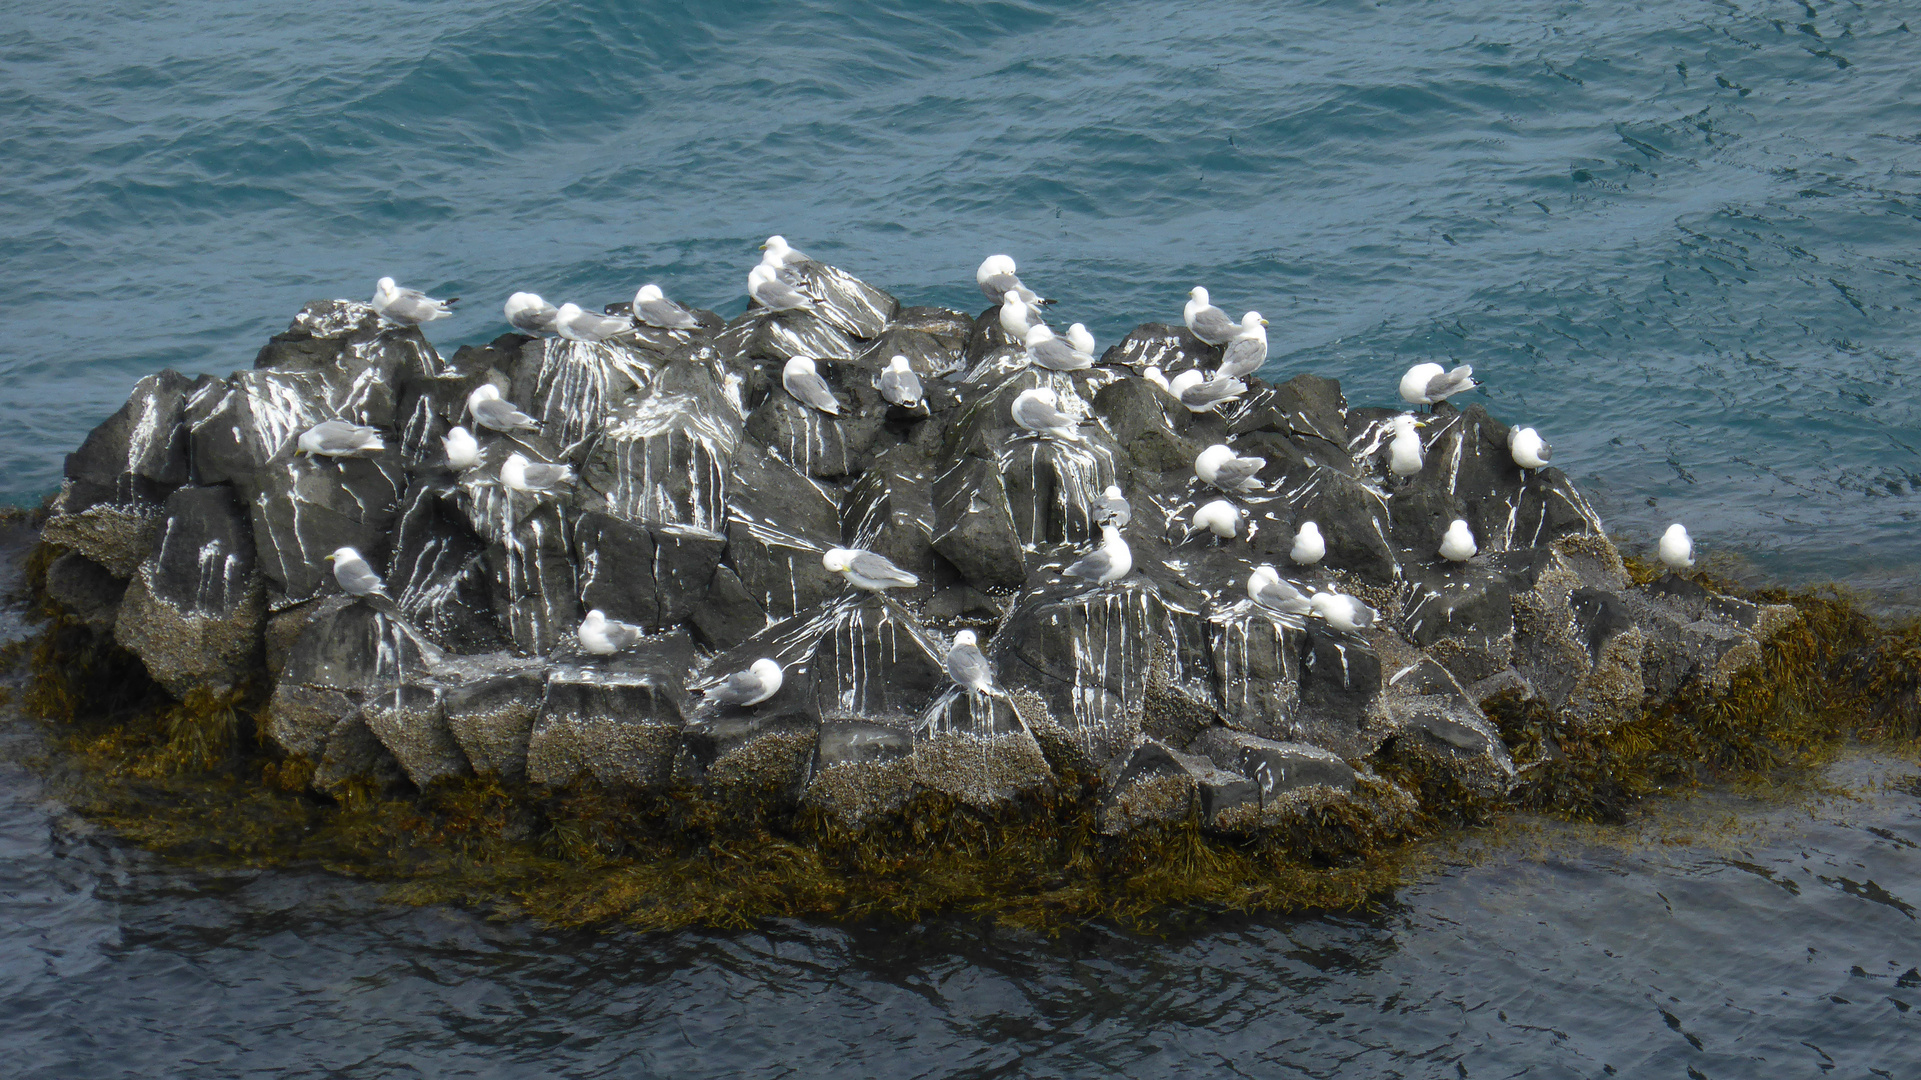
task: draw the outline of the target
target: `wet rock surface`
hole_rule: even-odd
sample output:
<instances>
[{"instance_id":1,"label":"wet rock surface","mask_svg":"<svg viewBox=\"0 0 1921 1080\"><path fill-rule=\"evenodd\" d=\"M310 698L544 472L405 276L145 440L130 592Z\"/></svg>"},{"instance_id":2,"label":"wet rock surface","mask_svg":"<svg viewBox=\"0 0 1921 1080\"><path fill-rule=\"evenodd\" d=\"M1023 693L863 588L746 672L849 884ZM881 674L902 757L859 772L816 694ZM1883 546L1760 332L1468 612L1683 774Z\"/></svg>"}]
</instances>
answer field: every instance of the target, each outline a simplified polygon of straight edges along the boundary
<instances>
[{"instance_id":1,"label":"wet rock surface","mask_svg":"<svg viewBox=\"0 0 1921 1080\"><path fill-rule=\"evenodd\" d=\"M125 646L171 694L264 685L263 735L278 752L311 764L314 787L403 789L476 774L536 785L700 793L723 804L823 812L848 825L887 818L926 792L993 814L1049 792L1092 799L1107 833L1186 822L1237 834L1277 827L1405 777L1407 805L1437 790L1500 801L1518 774L1483 702L1516 693L1572 730L1603 731L1688 688L1725 688L1794 612L1722 597L1676 576L1635 587L1588 503L1557 469L1522 470L1506 452L1507 427L1477 405L1422 415L1423 468L1405 477L1387 467L1392 410L1350 408L1338 382L1310 375L1264 383L1215 413L1194 413L1141 374L1213 367L1221 354L1181 327L1146 323L1080 373L1034 369L996 317L901 304L839 269L807 263L816 311L767 312L602 345L510 335L443 359L417 329L392 326L353 301L314 302L230 379L151 375L73 456L43 537L55 549L46 592L77 621ZM1254 604L1246 582L1265 563L1300 590L1361 597L1378 615L1362 627ZM1132 570L1106 583L1062 572L1101 545L1108 486L1122 489ZM919 578L911 587L869 594L822 563L839 546L872 550ZM326 419L376 428L385 448L337 458L298 452L298 436ZM1194 456L1215 443L1266 462L1248 488L1228 495L1195 478ZM475 424L467 396L484 381L540 425L505 435ZM974 632L994 676L987 693L954 686L945 659L961 631ZM753 704L725 704L713 687L763 658L781 667L780 688ZM354 546L386 583L382 595L345 596L325 556ZM787 393L781 365L810 356L841 410L834 416ZM611 655L588 652L575 630L596 609L640 634ZM1036 433L1014 420L1016 399L1051 390L1070 428ZM926 389L913 409L883 399L879 372L904 355ZM510 457L576 470L549 491L509 486ZM1232 539L1191 526L1196 508L1220 497L1243 513ZM1440 537L1455 519L1468 522L1480 551L1463 563L1439 557ZM1305 566L1290 558L1297 530L1312 520L1326 540L1326 557ZM454 465L440 441L457 424L479 436L478 460Z\"/></svg>"}]
</instances>

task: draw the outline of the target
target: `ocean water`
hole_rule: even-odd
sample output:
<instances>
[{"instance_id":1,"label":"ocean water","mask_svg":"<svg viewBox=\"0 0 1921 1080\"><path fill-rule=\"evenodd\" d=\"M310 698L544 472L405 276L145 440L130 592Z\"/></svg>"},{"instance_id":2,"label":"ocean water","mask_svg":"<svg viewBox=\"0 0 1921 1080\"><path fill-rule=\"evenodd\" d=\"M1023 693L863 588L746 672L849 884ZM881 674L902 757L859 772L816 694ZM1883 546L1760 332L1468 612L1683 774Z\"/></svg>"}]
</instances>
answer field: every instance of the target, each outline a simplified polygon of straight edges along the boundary
<instances>
[{"instance_id":1,"label":"ocean water","mask_svg":"<svg viewBox=\"0 0 1921 1080\"><path fill-rule=\"evenodd\" d=\"M429 333L444 350L494 337L510 290L602 304L655 280L676 298L736 314L757 243L772 232L913 302L979 309L972 268L1000 250L1106 345L1139 321L1175 319L1192 284L1269 318L1274 380L1305 370L1340 377L1354 404L1391 404L1400 371L1421 360L1473 362L1495 414L1538 426L1616 532L1643 541L1683 519L1700 544L1788 581L1839 577L1911 606L1921 561L1921 317L1921 3L906 3L513 4L472 0L19 3L0 16L1 501L32 503L57 487L61 458L149 371L240 369L307 299L368 295L382 273L466 303ZM1162 943L1093 930L1061 942L1016 938L959 922L916 928L774 926L754 935L569 935L381 905L376 891L323 876L189 874L85 833L25 771L0 773L0 1040L15 1075L840 1075L1635 1076L1916 1075L1916 789L1898 784L1826 815L1784 814L1754 850L1572 846L1450 871L1370 917L1248 920Z\"/></svg>"}]
</instances>

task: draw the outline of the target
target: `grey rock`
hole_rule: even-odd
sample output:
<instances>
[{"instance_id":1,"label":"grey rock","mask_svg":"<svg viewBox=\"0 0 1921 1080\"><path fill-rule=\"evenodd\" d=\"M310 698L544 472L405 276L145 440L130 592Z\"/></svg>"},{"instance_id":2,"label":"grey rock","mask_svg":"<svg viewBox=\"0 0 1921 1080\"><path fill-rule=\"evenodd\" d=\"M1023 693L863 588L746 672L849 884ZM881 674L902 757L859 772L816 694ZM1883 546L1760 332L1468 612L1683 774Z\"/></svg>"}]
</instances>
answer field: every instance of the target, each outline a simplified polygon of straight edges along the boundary
<instances>
[{"instance_id":1,"label":"grey rock","mask_svg":"<svg viewBox=\"0 0 1921 1080\"><path fill-rule=\"evenodd\" d=\"M377 456L361 458L329 458L293 454L289 448L251 472L246 482L234 485L244 497L251 491L252 523L261 572L286 601L302 600L337 588L327 556L343 545L354 547L378 570L383 567L406 478L398 449L392 446Z\"/></svg>"},{"instance_id":2,"label":"grey rock","mask_svg":"<svg viewBox=\"0 0 1921 1080\"><path fill-rule=\"evenodd\" d=\"M845 581L822 565L824 551L838 545L840 530L838 507L823 491L753 442L743 442L735 460L732 484L735 495L729 505L727 561L750 596L771 618L786 619L843 592Z\"/></svg>"},{"instance_id":3,"label":"grey rock","mask_svg":"<svg viewBox=\"0 0 1921 1080\"><path fill-rule=\"evenodd\" d=\"M439 779L472 776L474 769L450 729L442 707L443 690L438 686L406 685L374 695L363 704L361 714L368 729L394 757L414 785L423 788Z\"/></svg>"},{"instance_id":4,"label":"grey rock","mask_svg":"<svg viewBox=\"0 0 1921 1080\"><path fill-rule=\"evenodd\" d=\"M138 380L124 406L90 433L79 448L65 458L65 481L60 510L67 514L79 514L96 505L155 505L189 479L188 438L184 422L186 401L196 388L213 381L204 377L194 381L170 369Z\"/></svg>"},{"instance_id":5,"label":"grey rock","mask_svg":"<svg viewBox=\"0 0 1921 1080\"><path fill-rule=\"evenodd\" d=\"M416 476L391 534L393 553L385 584L405 618L438 646L457 652L479 652L497 648L503 641L493 617L490 570L486 557L487 545L472 529L462 509L458 488L442 473Z\"/></svg>"},{"instance_id":6,"label":"grey rock","mask_svg":"<svg viewBox=\"0 0 1921 1080\"><path fill-rule=\"evenodd\" d=\"M738 380L707 359L687 358L661 368L647 392L629 394L615 403L582 465L575 499L577 508L640 524L680 524L716 532L724 528L729 497L728 483L740 442L743 410L729 392L739 394Z\"/></svg>"},{"instance_id":7,"label":"grey rock","mask_svg":"<svg viewBox=\"0 0 1921 1080\"><path fill-rule=\"evenodd\" d=\"M963 456L938 475L933 486L933 526L931 547L949 561L977 589L992 590L1016 587L1026 578L1025 555L1015 524L998 462L992 457Z\"/></svg>"},{"instance_id":8,"label":"grey rock","mask_svg":"<svg viewBox=\"0 0 1921 1080\"><path fill-rule=\"evenodd\" d=\"M844 824L853 825L891 813L904 806L914 791L912 752L914 743L911 731L893 725L862 720L834 720L821 723L812 766L803 800L804 804L820 808Z\"/></svg>"},{"instance_id":9,"label":"grey rock","mask_svg":"<svg viewBox=\"0 0 1921 1080\"><path fill-rule=\"evenodd\" d=\"M237 684L260 664L265 604L264 585L256 563L252 528L229 487L182 487L167 498L156 546L129 584L115 623L115 640L141 658L150 675L176 697L200 687L222 692Z\"/></svg>"},{"instance_id":10,"label":"grey rock","mask_svg":"<svg viewBox=\"0 0 1921 1080\"><path fill-rule=\"evenodd\" d=\"M1127 366L1138 372L1149 366L1157 366L1169 379L1182 371L1195 367L1211 369L1218 366L1223 349L1203 342L1184 326L1156 323L1146 323L1137 327L1103 354L1098 361L1102 364Z\"/></svg>"},{"instance_id":11,"label":"grey rock","mask_svg":"<svg viewBox=\"0 0 1921 1080\"><path fill-rule=\"evenodd\" d=\"M1260 804L1257 783L1241 773L1220 767L1207 757L1183 753L1149 739L1136 746L1103 795L1102 829L1110 833L1126 832L1145 824L1179 822L1198 812L1201 821L1216 825L1237 816L1235 812Z\"/></svg>"},{"instance_id":12,"label":"grey rock","mask_svg":"<svg viewBox=\"0 0 1921 1080\"><path fill-rule=\"evenodd\" d=\"M527 759L527 778L536 783L560 787L588 776L606 788L659 789L669 784L681 745L686 701L681 678L693 656L685 635L675 635L591 665L568 665L556 668L549 677L540 712L530 737Z\"/></svg>"},{"instance_id":13,"label":"grey rock","mask_svg":"<svg viewBox=\"0 0 1921 1080\"><path fill-rule=\"evenodd\" d=\"M1277 809L1296 801L1303 792L1317 787L1350 794L1355 788L1356 771L1332 751L1306 743L1270 739L1226 728L1211 728L1190 744L1188 752L1206 757L1216 765L1253 779L1258 802L1263 809Z\"/></svg>"},{"instance_id":14,"label":"grey rock","mask_svg":"<svg viewBox=\"0 0 1921 1080\"><path fill-rule=\"evenodd\" d=\"M113 576L106 568L78 553L68 552L55 559L48 565L46 577L46 594L74 618L86 624L97 633L111 633L124 594L128 586L127 580Z\"/></svg>"},{"instance_id":15,"label":"grey rock","mask_svg":"<svg viewBox=\"0 0 1921 1080\"><path fill-rule=\"evenodd\" d=\"M512 783L527 779L527 761L532 731L541 711L546 689L546 672L541 669L517 668L504 656L497 661L499 673L466 679L446 690L440 703L448 730L477 774L494 774Z\"/></svg>"}]
</instances>

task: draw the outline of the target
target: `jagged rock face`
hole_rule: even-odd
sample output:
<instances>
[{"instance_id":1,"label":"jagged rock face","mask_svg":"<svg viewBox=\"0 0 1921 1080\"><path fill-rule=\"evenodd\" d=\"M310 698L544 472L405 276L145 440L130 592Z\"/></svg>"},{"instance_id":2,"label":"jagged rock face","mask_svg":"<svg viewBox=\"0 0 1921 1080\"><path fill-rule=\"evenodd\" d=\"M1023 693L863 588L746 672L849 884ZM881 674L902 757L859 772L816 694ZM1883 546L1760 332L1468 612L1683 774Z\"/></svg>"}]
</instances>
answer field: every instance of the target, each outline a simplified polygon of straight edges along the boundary
<instances>
[{"instance_id":1,"label":"jagged rock face","mask_svg":"<svg viewBox=\"0 0 1921 1080\"><path fill-rule=\"evenodd\" d=\"M1707 594L1678 577L1633 589L1595 514L1562 473L1514 466L1503 425L1477 406L1422 415L1423 469L1402 479L1387 467L1395 410L1350 407L1338 382L1305 374L1198 415L1139 374L1214 368L1223 351L1163 323L1140 326L1080 373L1034 369L997 316L908 307L832 266L803 263L815 312L766 312L598 345L509 334L442 359L417 329L385 326L364 303L311 303L247 370L224 380L153 375L75 453L43 538L63 550L48 571L48 593L78 619L117 636L173 693L271 679L263 736L313 765L320 790L415 787L478 773L536 785L698 789L721 801L816 809L852 825L888 815L926 791L1001 814L1066 781L1097 784L1102 826L1114 831L1191 819L1231 832L1278 827L1399 777L1420 789L1502 799L1516 771L1479 702L1518 690L1574 729L1604 729L1687 687L1724 688L1793 613ZM1245 583L1265 563L1303 590L1355 594L1379 610L1375 624L1357 631L1255 605ZM1061 573L1100 542L1109 485L1122 489L1132 573L1105 585ZM371 425L385 438L382 451L339 459L296 454L298 435L329 418ZM822 564L841 546L877 553L920 578L913 587L867 594ZM1195 476L1195 456L1216 443L1264 461L1252 489L1226 494ZM707 690L764 658L781 667L779 690L754 705L726 705ZM786 394L781 365L812 356L843 409L827 416ZM1050 388L1076 435L1029 433L1011 415L1021 392ZM505 435L477 425L467 399L484 382L539 423ZM385 581L384 595L345 598L324 556L354 546ZM954 686L947 658L960 630L975 632L993 675L986 693ZM552 491L510 489L502 472L513 454L577 471ZM594 609L642 634L613 655L591 654L577 630ZM878 373L904 355L925 389L912 410L882 398ZM1481 552L1464 564L1439 559L1440 536L1455 518L1468 521ZM1220 498L1242 511L1231 539L1195 525L1195 511ZM1317 523L1328 551L1309 567L1290 559L1297 529ZM457 423L477 436L477 461L452 463L442 441Z\"/></svg>"}]
</instances>

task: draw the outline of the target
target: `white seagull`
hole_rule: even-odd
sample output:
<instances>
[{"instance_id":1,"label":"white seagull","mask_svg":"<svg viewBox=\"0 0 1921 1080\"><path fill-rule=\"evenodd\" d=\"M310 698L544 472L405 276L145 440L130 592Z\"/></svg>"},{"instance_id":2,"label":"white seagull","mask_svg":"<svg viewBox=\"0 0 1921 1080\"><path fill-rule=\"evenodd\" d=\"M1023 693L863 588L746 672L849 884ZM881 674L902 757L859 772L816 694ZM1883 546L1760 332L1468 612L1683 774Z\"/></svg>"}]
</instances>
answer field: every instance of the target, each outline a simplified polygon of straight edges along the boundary
<instances>
[{"instance_id":1,"label":"white seagull","mask_svg":"<svg viewBox=\"0 0 1921 1080\"><path fill-rule=\"evenodd\" d=\"M1211 345L1224 345L1242 332L1242 326L1234 322L1219 308L1211 304L1208 292L1204 287L1197 286L1190 291L1190 299L1184 310L1184 319L1189 329L1204 342Z\"/></svg>"},{"instance_id":2,"label":"white seagull","mask_svg":"<svg viewBox=\"0 0 1921 1080\"><path fill-rule=\"evenodd\" d=\"M1400 381L1399 392L1403 400L1410 404L1432 404L1480 385L1472 378L1472 365L1462 365L1450 371L1444 370L1440 364L1425 363L1412 366Z\"/></svg>"},{"instance_id":3,"label":"white seagull","mask_svg":"<svg viewBox=\"0 0 1921 1080\"><path fill-rule=\"evenodd\" d=\"M378 281L371 305L380 316L391 322L404 325L415 325L451 316L452 308L459 298L450 298L444 301L431 298L417 290L399 288L392 277L382 277Z\"/></svg>"},{"instance_id":4,"label":"white seagull","mask_svg":"<svg viewBox=\"0 0 1921 1080\"><path fill-rule=\"evenodd\" d=\"M1233 504L1223 499L1216 499L1198 508L1191 519L1196 530L1205 528L1216 536L1225 539L1238 535L1243 513Z\"/></svg>"},{"instance_id":5,"label":"white seagull","mask_svg":"<svg viewBox=\"0 0 1921 1080\"><path fill-rule=\"evenodd\" d=\"M470 394L467 403L469 413L480 426L503 433L530 432L539 429L539 422L502 400L499 389L491 383L483 383Z\"/></svg>"},{"instance_id":6,"label":"white seagull","mask_svg":"<svg viewBox=\"0 0 1921 1080\"><path fill-rule=\"evenodd\" d=\"M881 373L879 386L883 398L891 403L907 409L914 409L920 405L923 395L923 384L905 356L897 355L892 357L887 368Z\"/></svg>"},{"instance_id":7,"label":"white seagull","mask_svg":"<svg viewBox=\"0 0 1921 1080\"><path fill-rule=\"evenodd\" d=\"M1103 526L1103 544L1093 552L1063 569L1063 575L1084 578L1102 585L1121 579L1131 572L1133 565L1131 550L1117 527L1110 524Z\"/></svg>"},{"instance_id":8,"label":"white seagull","mask_svg":"<svg viewBox=\"0 0 1921 1080\"><path fill-rule=\"evenodd\" d=\"M462 426L453 426L442 440L449 468L458 471L473 467L479 461L479 447L476 439L468 429Z\"/></svg>"},{"instance_id":9,"label":"white seagull","mask_svg":"<svg viewBox=\"0 0 1921 1080\"><path fill-rule=\"evenodd\" d=\"M1150 365L1142 371L1142 377L1163 391L1172 394L1171 385L1158 366Z\"/></svg>"},{"instance_id":10,"label":"white seagull","mask_svg":"<svg viewBox=\"0 0 1921 1080\"><path fill-rule=\"evenodd\" d=\"M1028 306L1016 292L1010 290L1003 297L998 317L1003 332L1015 342L1025 343L1031 327L1044 324L1037 308Z\"/></svg>"},{"instance_id":11,"label":"white seagull","mask_svg":"<svg viewBox=\"0 0 1921 1080\"><path fill-rule=\"evenodd\" d=\"M516 329L538 336L556 333L555 321L559 310L537 294L529 292L515 292L508 297L504 305L504 313L508 322Z\"/></svg>"},{"instance_id":12,"label":"white seagull","mask_svg":"<svg viewBox=\"0 0 1921 1080\"><path fill-rule=\"evenodd\" d=\"M1508 442L1511 456L1515 464L1524 469L1538 469L1546 466L1552 459L1552 449L1533 427L1511 429Z\"/></svg>"},{"instance_id":13,"label":"white seagull","mask_svg":"<svg viewBox=\"0 0 1921 1080\"><path fill-rule=\"evenodd\" d=\"M1404 413L1394 417L1392 421L1393 435L1390 442L1390 469L1394 476L1407 477L1419 474L1424 466L1423 446L1417 430L1418 422L1413 415Z\"/></svg>"},{"instance_id":14,"label":"white seagull","mask_svg":"<svg viewBox=\"0 0 1921 1080\"><path fill-rule=\"evenodd\" d=\"M1238 378L1253 374L1264 364L1268 353L1268 343L1265 329L1267 322L1258 312L1250 311L1244 314L1238 334L1228 343L1221 362L1215 373L1216 378L1228 377Z\"/></svg>"},{"instance_id":15,"label":"white seagull","mask_svg":"<svg viewBox=\"0 0 1921 1080\"><path fill-rule=\"evenodd\" d=\"M1479 550L1467 522L1463 519L1456 519L1451 522L1442 539L1439 549L1439 553L1443 559L1454 562L1464 562L1474 557Z\"/></svg>"},{"instance_id":16,"label":"white seagull","mask_svg":"<svg viewBox=\"0 0 1921 1080\"><path fill-rule=\"evenodd\" d=\"M788 394L802 404L829 415L839 416L841 408L831 389L819 374L814 359L802 356L794 356L787 361L783 368L782 383Z\"/></svg>"},{"instance_id":17,"label":"white seagull","mask_svg":"<svg viewBox=\"0 0 1921 1080\"><path fill-rule=\"evenodd\" d=\"M333 564L334 577L341 588L348 595L358 597L373 595L390 599L383 582L363 557L353 547L343 546L325 558Z\"/></svg>"},{"instance_id":18,"label":"white seagull","mask_svg":"<svg viewBox=\"0 0 1921 1080\"><path fill-rule=\"evenodd\" d=\"M631 333L635 328L631 317L615 316L585 310L570 302L560 305L555 318L555 329L563 339L591 343L601 342Z\"/></svg>"},{"instance_id":19,"label":"white seagull","mask_svg":"<svg viewBox=\"0 0 1921 1080\"><path fill-rule=\"evenodd\" d=\"M580 646L585 652L595 655L612 655L631 647L644 636L642 629L634 625L607 618L599 608L589 611L577 629L577 639Z\"/></svg>"},{"instance_id":20,"label":"white seagull","mask_svg":"<svg viewBox=\"0 0 1921 1080\"><path fill-rule=\"evenodd\" d=\"M756 266L750 273L748 279L748 292L751 297L765 307L776 312L797 310L806 311L816 310L813 299L793 285L780 279L775 268L763 263Z\"/></svg>"},{"instance_id":21,"label":"white seagull","mask_svg":"<svg viewBox=\"0 0 1921 1080\"><path fill-rule=\"evenodd\" d=\"M1290 559L1298 565L1308 566L1317 564L1325 557L1326 551L1325 541L1316 523L1312 521L1303 521L1299 527L1290 551Z\"/></svg>"},{"instance_id":22,"label":"white seagull","mask_svg":"<svg viewBox=\"0 0 1921 1080\"><path fill-rule=\"evenodd\" d=\"M1682 523L1673 523L1666 531L1659 542L1658 555L1662 563L1671 571L1679 571L1694 566L1693 546L1690 535Z\"/></svg>"},{"instance_id":23,"label":"white seagull","mask_svg":"<svg viewBox=\"0 0 1921 1080\"><path fill-rule=\"evenodd\" d=\"M334 457L355 456L379 452L385 450L383 438L375 428L336 419L323 422L306 431L298 438L296 453Z\"/></svg>"},{"instance_id":24,"label":"white seagull","mask_svg":"<svg viewBox=\"0 0 1921 1080\"><path fill-rule=\"evenodd\" d=\"M1191 369L1178 374L1169 384L1168 390L1191 412L1198 413L1215 411L1225 404L1236 399L1247 390L1245 383L1236 378L1208 378L1206 374L1198 369Z\"/></svg>"},{"instance_id":25,"label":"white seagull","mask_svg":"<svg viewBox=\"0 0 1921 1080\"><path fill-rule=\"evenodd\" d=\"M702 690L706 700L729 706L744 707L755 705L767 700L778 692L783 682L783 671L781 665L771 658L762 658L753 662L747 670L734 673Z\"/></svg>"},{"instance_id":26,"label":"white seagull","mask_svg":"<svg viewBox=\"0 0 1921 1080\"><path fill-rule=\"evenodd\" d=\"M1250 599L1260 606L1280 613L1301 616L1307 614L1311 609L1309 598L1291 583L1284 580L1273 566L1264 564L1256 568L1248 578L1247 589Z\"/></svg>"},{"instance_id":27,"label":"white seagull","mask_svg":"<svg viewBox=\"0 0 1921 1080\"><path fill-rule=\"evenodd\" d=\"M977 645L976 635L970 630L961 630L955 636L953 645L946 655L945 664L947 672L955 683L975 697L996 694L991 665Z\"/></svg>"},{"instance_id":28,"label":"white seagull","mask_svg":"<svg viewBox=\"0 0 1921 1080\"><path fill-rule=\"evenodd\" d=\"M828 549L823 556L823 566L830 571L841 574L848 582L859 588L879 593L891 588L912 588L919 584L918 576L896 566L883 556L862 549L838 548Z\"/></svg>"},{"instance_id":29,"label":"white seagull","mask_svg":"<svg viewBox=\"0 0 1921 1080\"><path fill-rule=\"evenodd\" d=\"M1027 347L1027 356L1033 362L1045 368L1057 371L1082 370L1092 366L1095 361L1092 355L1078 350L1067 342L1060 339L1044 324L1036 324L1028 329L1024 342Z\"/></svg>"},{"instance_id":30,"label":"white seagull","mask_svg":"<svg viewBox=\"0 0 1921 1080\"><path fill-rule=\"evenodd\" d=\"M1310 599L1311 611L1337 630L1353 632L1365 629L1373 625L1377 612L1357 598L1340 593L1315 592Z\"/></svg>"},{"instance_id":31,"label":"white seagull","mask_svg":"<svg viewBox=\"0 0 1921 1080\"><path fill-rule=\"evenodd\" d=\"M783 236L777 234L769 237L759 248L764 252L762 264L775 269L782 269L799 263L815 261L808 256L790 247Z\"/></svg>"},{"instance_id":32,"label":"white seagull","mask_svg":"<svg viewBox=\"0 0 1921 1080\"><path fill-rule=\"evenodd\" d=\"M1012 417L1019 426L1027 430L1069 441L1080 441L1077 420L1059 409L1059 398L1050 388L1030 388L1017 395L1010 409Z\"/></svg>"},{"instance_id":33,"label":"white seagull","mask_svg":"<svg viewBox=\"0 0 1921 1080\"><path fill-rule=\"evenodd\" d=\"M687 308L666 298L658 285L650 283L641 286L634 297L632 308L634 318L647 325L668 330L681 330L697 328L700 322Z\"/></svg>"},{"instance_id":34,"label":"white seagull","mask_svg":"<svg viewBox=\"0 0 1921 1080\"><path fill-rule=\"evenodd\" d=\"M1097 504L1096 517L1097 523L1124 526L1130 523L1132 514L1131 505L1118 485L1108 485Z\"/></svg>"},{"instance_id":35,"label":"white seagull","mask_svg":"<svg viewBox=\"0 0 1921 1080\"><path fill-rule=\"evenodd\" d=\"M1077 322L1070 325L1065 337L1069 344L1079 351L1090 355L1094 354L1096 347L1096 341L1092 334L1082 323Z\"/></svg>"},{"instance_id":36,"label":"white seagull","mask_svg":"<svg viewBox=\"0 0 1921 1080\"><path fill-rule=\"evenodd\" d=\"M1006 293L1015 292L1024 303L1031 306L1048 303L1021 282L1016 273L1016 263L1010 256L999 254L987 257L977 270L976 281L983 294L992 302L1001 303Z\"/></svg>"},{"instance_id":37,"label":"white seagull","mask_svg":"<svg viewBox=\"0 0 1921 1080\"><path fill-rule=\"evenodd\" d=\"M1262 486L1256 475L1266 464L1266 459L1255 457L1237 457L1231 448L1223 444L1215 444L1202 451L1195 460L1194 469L1198 479L1229 493L1242 494L1260 490Z\"/></svg>"},{"instance_id":38,"label":"white seagull","mask_svg":"<svg viewBox=\"0 0 1921 1080\"><path fill-rule=\"evenodd\" d=\"M575 477L571 466L535 462L515 451L501 466L500 477L503 484L510 490L538 495L552 493L573 485Z\"/></svg>"}]
</instances>

